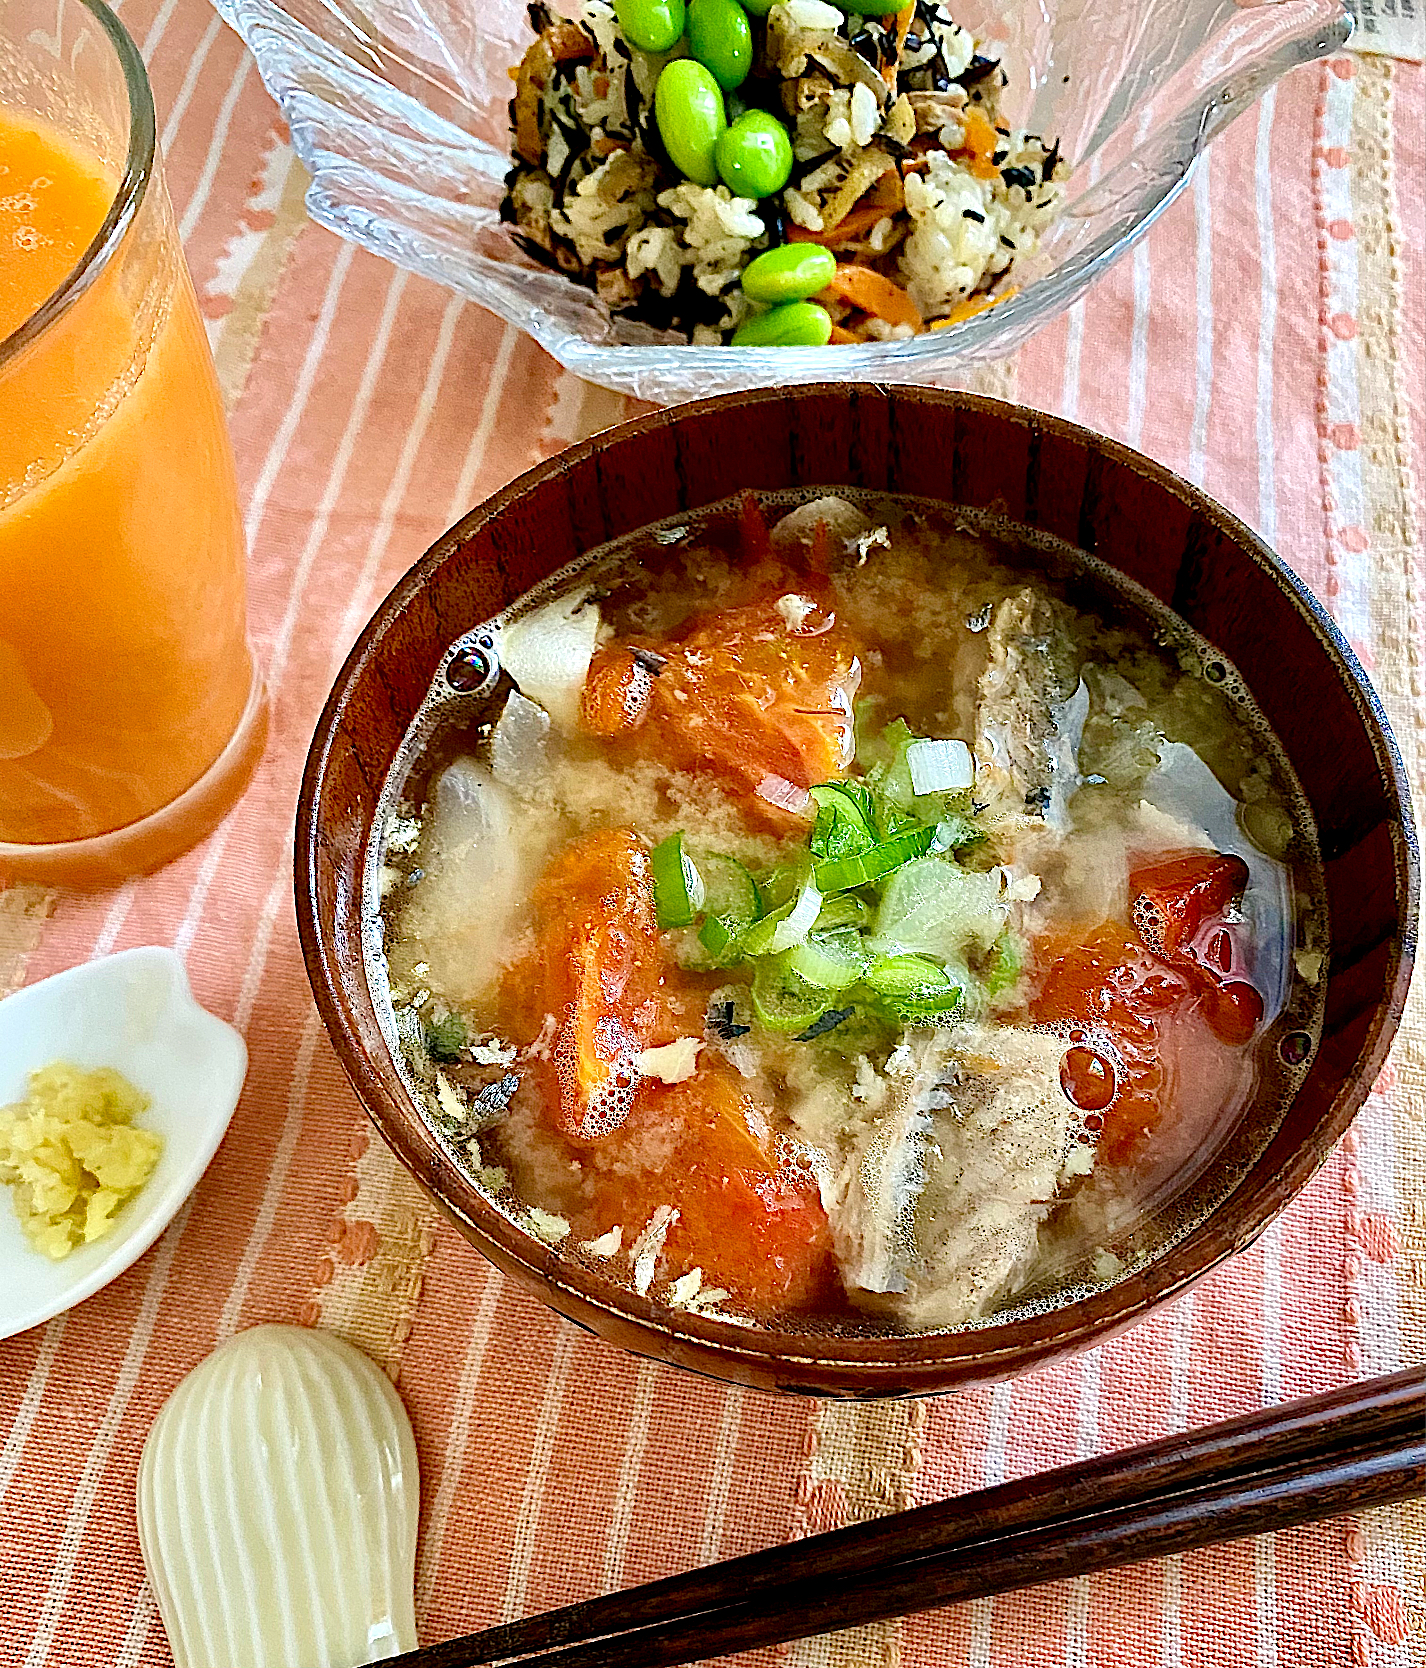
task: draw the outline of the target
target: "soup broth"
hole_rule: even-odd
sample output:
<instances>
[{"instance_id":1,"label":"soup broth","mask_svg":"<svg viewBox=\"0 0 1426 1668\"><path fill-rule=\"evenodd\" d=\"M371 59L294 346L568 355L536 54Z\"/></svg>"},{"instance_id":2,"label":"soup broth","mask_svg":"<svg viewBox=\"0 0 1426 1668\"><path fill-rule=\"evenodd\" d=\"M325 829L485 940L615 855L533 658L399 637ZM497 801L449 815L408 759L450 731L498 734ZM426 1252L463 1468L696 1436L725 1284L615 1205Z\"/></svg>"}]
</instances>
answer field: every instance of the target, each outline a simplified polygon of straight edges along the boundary
<instances>
[{"instance_id":1,"label":"soup broth","mask_svg":"<svg viewBox=\"0 0 1426 1668\"><path fill-rule=\"evenodd\" d=\"M1313 824L1286 760L1232 667L1184 623L1090 557L1027 531L915 500L810 494L738 499L597 550L454 647L392 770L368 867L369 969L407 1085L460 1163L527 1231L661 1302L748 1325L925 1331L980 1324L1010 1306L1062 1302L1149 1259L1201 1216L1266 1139L1308 1061L1318 1030L1326 924Z\"/></svg>"}]
</instances>

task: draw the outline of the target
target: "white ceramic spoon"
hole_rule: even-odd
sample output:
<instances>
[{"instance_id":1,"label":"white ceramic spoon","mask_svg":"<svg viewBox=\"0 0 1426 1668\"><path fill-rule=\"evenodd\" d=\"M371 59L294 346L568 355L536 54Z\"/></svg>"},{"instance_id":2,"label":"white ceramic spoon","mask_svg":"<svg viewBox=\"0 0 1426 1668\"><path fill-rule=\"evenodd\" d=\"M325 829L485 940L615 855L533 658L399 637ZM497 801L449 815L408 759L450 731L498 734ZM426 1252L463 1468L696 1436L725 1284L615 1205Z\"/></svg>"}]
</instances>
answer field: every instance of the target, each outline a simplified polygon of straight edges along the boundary
<instances>
[{"instance_id":1,"label":"white ceramic spoon","mask_svg":"<svg viewBox=\"0 0 1426 1668\"><path fill-rule=\"evenodd\" d=\"M178 1668L352 1668L416 1648L413 1596L419 1493L417 1456L408 1417L388 1379L364 1354L329 1333L271 1324L244 1332L214 1352L180 1383L158 1415L143 1452L138 1485L138 1524L143 1556Z\"/></svg>"}]
</instances>

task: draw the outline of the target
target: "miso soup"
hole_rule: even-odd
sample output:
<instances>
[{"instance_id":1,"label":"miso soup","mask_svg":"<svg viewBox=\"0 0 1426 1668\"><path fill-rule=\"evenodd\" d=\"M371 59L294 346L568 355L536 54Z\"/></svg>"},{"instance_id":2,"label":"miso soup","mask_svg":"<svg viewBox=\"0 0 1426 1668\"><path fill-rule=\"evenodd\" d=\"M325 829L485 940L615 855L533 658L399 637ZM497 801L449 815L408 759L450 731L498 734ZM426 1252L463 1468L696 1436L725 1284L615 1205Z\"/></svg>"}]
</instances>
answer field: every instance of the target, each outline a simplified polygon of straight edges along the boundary
<instances>
[{"instance_id":1,"label":"miso soup","mask_svg":"<svg viewBox=\"0 0 1426 1668\"><path fill-rule=\"evenodd\" d=\"M595 551L455 646L393 769L369 866L370 967L409 1086L457 1159L527 1231L672 1307L781 1328L935 1330L980 1323L1016 1304L1060 1302L1153 1256L1206 1211L1269 1136L1318 1036L1326 918L1312 821L1284 756L1231 665L1181 621L1092 558L1024 530L916 500L806 494L738 499Z\"/></svg>"}]
</instances>

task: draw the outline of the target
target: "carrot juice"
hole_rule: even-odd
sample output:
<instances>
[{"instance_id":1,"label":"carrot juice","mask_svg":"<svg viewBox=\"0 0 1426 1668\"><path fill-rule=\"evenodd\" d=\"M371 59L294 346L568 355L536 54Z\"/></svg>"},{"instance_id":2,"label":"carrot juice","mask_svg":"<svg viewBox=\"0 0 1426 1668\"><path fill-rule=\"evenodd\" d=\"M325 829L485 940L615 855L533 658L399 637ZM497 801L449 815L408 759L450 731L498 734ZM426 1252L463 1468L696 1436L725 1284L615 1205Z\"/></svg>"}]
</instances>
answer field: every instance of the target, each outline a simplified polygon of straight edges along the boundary
<instances>
[{"instance_id":1,"label":"carrot juice","mask_svg":"<svg viewBox=\"0 0 1426 1668\"><path fill-rule=\"evenodd\" d=\"M261 744L261 718L245 624L245 559L231 450L208 344L157 167L139 191L58 127L23 108L0 103L0 868L66 877L65 852L99 855L98 870L118 873L162 862L205 832L242 789ZM90 246L105 227L114 247L97 261ZM27 851L55 860L27 866Z\"/></svg>"}]
</instances>

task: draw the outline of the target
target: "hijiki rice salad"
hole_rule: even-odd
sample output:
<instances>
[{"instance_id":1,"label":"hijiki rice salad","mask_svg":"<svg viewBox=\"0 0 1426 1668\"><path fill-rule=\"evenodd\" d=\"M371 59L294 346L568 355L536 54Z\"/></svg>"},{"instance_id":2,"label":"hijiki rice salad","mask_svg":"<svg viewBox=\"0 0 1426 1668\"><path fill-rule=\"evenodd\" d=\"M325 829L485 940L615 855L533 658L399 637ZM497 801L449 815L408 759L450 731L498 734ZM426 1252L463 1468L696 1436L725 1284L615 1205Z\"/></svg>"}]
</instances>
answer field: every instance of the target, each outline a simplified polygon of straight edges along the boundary
<instances>
[{"instance_id":1,"label":"hijiki rice salad","mask_svg":"<svg viewBox=\"0 0 1426 1668\"><path fill-rule=\"evenodd\" d=\"M845 10L821 0L582 0L576 21L537 3L528 8L537 37L518 66L511 109L513 158L502 213L527 254L593 289L609 310L700 345L814 345L896 340L957 324L1014 294L1014 265L1034 250L1060 203L1065 168L1056 143L1006 125L999 108L1008 79L998 59L934 1L858 0L859 10Z\"/></svg>"}]
</instances>

